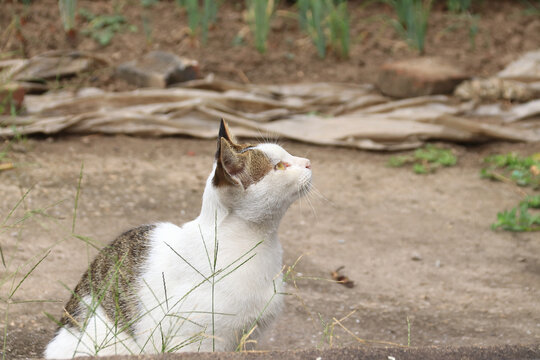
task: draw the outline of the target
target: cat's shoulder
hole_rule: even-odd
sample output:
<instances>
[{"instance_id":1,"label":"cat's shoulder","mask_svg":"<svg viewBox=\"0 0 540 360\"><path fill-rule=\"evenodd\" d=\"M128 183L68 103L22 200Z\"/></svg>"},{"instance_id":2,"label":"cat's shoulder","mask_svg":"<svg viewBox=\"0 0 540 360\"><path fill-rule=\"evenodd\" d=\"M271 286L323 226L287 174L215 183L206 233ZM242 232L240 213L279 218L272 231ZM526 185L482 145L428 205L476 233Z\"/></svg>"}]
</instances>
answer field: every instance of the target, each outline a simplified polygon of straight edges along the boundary
<instances>
[{"instance_id":1,"label":"cat's shoulder","mask_svg":"<svg viewBox=\"0 0 540 360\"><path fill-rule=\"evenodd\" d=\"M175 237L182 233L183 229L184 228L169 222L159 222L156 223L141 225L130 229L122 233L110 244L117 246L123 244L141 245L150 243L154 239Z\"/></svg>"}]
</instances>

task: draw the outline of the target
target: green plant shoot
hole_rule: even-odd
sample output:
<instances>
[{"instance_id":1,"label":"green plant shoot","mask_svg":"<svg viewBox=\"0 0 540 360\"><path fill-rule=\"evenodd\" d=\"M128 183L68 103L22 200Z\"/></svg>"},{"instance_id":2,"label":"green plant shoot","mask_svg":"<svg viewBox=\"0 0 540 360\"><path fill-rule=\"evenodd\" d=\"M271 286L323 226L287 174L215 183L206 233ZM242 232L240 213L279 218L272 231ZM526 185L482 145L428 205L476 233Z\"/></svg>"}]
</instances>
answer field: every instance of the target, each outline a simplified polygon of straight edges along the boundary
<instances>
[{"instance_id":1,"label":"green plant shoot","mask_svg":"<svg viewBox=\"0 0 540 360\"><path fill-rule=\"evenodd\" d=\"M248 0L248 20L251 26L254 36L256 49L261 53L265 53L267 48L267 39L270 28L270 23L274 13L274 0Z\"/></svg>"},{"instance_id":2,"label":"green plant shoot","mask_svg":"<svg viewBox=\"0 0 540 360\"><path fill-rule=\"evenodd\" d=\"M431 10L432 0L381 0L390 5L396 13L397 19L390 20L396 30L407 42L411 46L417 49L421 55L424 51L425 45L425 39L428 27L428 23L429 15Z\"/></svg>"},{"instance_id":3,"label":"green plant shoot","mask_svg":"<svg viewBox=\"0 0 540 360\"><path fill-rule=\"evenodd\" d=\"M346 1L338 0L299 0L298 3L300 25L309 35L317 49L319 57L324 58L326 55L327 47L339 51L339 55L343 58L347 58L349 54L350 32L350 26Z\"/></svg>"},{"instance_id":4,"label":"green plant shoot","mask_svg":"<svg viewBox=\"0 0 540 360\"><path fill-rule=\"evenodd\" d=\"M507 154L499 154L488 157L483 160L486 165L481 171L481 177L501 181L511 181L520 186L530 186L534 189L540 188L540 153L525 157L512 153Z\"/></svg>"},{"instance_id":5,"label":"green plant shoot","mask_svg":"<svg viewBox=\"0 0 540 360\"><path fill-rule=\"evenodd\" d=\"M63 25L65 32L69 32L75 29L75 20L77 0L59 0L58 2L60 14Z\"/></svg>"},{"instance_id":6,"label":"green plant shoot","mask_svg":"<svg viewBox=\"0 0 540 360\"><path fill-rule=\"evenodd\" d=\"M407 164L411 164L414 172L417 174L425 174L435 172L440 167L447 167L454 166L457 162L457 158L453 153L451 149L442 149L430 144L416 150L413 155L409 155L395 156L390 158L387 164L391 167L400 167Z\"/></svg>"}]
</instances>

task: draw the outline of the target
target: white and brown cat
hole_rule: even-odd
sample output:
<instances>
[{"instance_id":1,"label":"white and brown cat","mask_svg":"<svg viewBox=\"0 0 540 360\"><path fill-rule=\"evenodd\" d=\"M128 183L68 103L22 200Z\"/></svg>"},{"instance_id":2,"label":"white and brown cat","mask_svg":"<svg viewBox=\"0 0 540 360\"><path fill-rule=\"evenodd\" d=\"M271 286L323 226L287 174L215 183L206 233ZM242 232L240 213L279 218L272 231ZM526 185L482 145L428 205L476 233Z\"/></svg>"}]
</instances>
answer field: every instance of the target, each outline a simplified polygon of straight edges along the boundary
<instances>
[{"instance_id":1,"label":"white and brown cat","mask_svg":"<svg viewBox=\"0 0 540 360\"><path fill-rule=\"evenodd\" d=\"M278 315L282 306L282 250L277 234L280 221L290 205L310 189L312 174L310 160L293 156L276 144L266 143L256 145L236 143L223 120L220 126L215 162L204 191L200 215L194 220L179 227L170 223L160 223L138 227L124 233L99 253L76 287L64 310L60 328L45 350L45 358L70 358L78 356L153 353L181 351L234 351L244 335L252 331L260 332Z\"/></svg>"}]
</instances>

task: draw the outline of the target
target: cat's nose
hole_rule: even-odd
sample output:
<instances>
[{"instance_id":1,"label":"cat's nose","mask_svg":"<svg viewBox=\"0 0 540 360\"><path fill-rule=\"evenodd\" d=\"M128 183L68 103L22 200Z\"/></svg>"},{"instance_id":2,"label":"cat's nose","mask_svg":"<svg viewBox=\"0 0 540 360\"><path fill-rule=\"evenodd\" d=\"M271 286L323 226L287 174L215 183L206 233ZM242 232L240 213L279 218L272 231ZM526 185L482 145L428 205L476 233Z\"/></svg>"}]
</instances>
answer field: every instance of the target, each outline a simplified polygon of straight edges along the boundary
<instances>
[{"instance_id":1,"label":"cat's nose","mask_svg":"<svg viewBox=\"0 0 540 360\"><path fill-rule=\"evenodd\" d=\"M310 169L311 169L311 165L310 160L306 159L305 166L305 168Z\"/></svg>"}]
</instances>

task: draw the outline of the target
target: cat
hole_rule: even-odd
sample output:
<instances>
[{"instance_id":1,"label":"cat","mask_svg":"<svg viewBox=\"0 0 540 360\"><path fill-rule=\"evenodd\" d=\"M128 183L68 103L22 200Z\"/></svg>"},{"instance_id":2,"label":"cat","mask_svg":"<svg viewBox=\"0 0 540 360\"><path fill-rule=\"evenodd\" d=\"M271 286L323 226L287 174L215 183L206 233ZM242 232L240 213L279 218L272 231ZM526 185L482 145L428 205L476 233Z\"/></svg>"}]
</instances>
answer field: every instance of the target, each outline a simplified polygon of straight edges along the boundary
<instances>
[{"instance_id":1,"label":"cat","mask_svg":"<svg viewBox=\"0 0 540 360\"><path fill-rule=\"evenodd\" d=\"M309 159L292 156L280 146L272 143L253 144L237 144L226 123L221 119L214 165L204 190L200 215L194 220L179 227L170 223L159 223L141 226L126 232L100 251L76 287L65 307L58 331L45 349L44 358L64 359L79 356L97 356L185 351L233 351L246 342L246 338L256 336L276 318L283 306L282 249L277 234L280 221L291 204L311 189L312 170Z\"/></svg>"}]
</instances>

